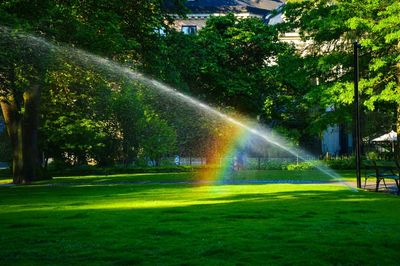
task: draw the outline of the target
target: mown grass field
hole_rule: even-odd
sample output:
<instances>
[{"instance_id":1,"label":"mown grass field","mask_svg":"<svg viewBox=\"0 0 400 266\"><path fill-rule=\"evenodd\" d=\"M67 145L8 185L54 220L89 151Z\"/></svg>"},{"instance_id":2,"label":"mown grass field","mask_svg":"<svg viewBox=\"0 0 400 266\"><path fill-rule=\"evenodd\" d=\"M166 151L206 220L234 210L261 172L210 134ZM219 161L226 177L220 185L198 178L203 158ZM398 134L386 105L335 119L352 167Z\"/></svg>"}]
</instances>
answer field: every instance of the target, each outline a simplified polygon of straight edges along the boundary
<instances>
[{"instance_id":1,"label":"mown grass field","mask_svg":"<svg viewBox=\"0 0 400 266\"><path fill-rule=\"evenodd\" d=\"M0 186L0 265L183 265L329 265L333 264L352 265L398 265L398 256L400 248L400 197L386 193L354 192L339 183L317 184L204 185L174 184L172 181L195 180L193 173L75 177L61 177L54 180L27 186ZM318 172L297 172L279 171L270 173L269 178L280 179L287 178L320 177ZM237 178L263 178L263 173L243 172ZM353 174L342 172L348 179ZM135 182L146 182L150 180L154 182L146 184Z\"/></svg>"},{"instance_id":2,"label":"mown grass field","mask_svg":"<svg viewBox=\"0 0 400 266\"><path fill-rule=\"evenodd\" d=\"M195 182L209 181L207 182L221 181L222 179L215 180L215 176L221 177L220 169L212 169L198 172L163 173L151 173L129 174L103 175L71 176L59 176L50 181L44 181L36 182L35 185L42 184L56 184L97 183L141 183L156 183ZM300 180L323 181L333 180L332 177L318 170L299 170L295 171L273 170L244 170L246 171L230 172L224 172L222 175L226 180L231 181L267 180ZM355 181L355 175L354 171L339 171L338 176L345 181ZM0 178L0 184L6 184L12 182L11 178Z\"/></svg>"}]
</instances>

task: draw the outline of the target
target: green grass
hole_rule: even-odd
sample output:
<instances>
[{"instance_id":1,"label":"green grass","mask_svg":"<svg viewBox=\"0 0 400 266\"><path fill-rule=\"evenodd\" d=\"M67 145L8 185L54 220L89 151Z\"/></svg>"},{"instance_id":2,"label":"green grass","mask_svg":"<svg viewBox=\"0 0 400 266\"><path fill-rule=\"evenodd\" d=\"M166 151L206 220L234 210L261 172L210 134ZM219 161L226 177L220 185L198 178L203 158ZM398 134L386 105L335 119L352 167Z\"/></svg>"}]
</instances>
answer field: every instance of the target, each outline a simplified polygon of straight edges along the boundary
<instances>
[{"instance_id":1,"label":"green grass","mask_svg":"<svg viewBox=\"0 0 400 266\"><path fill-rule=\"evenodd\" d=\"M254 180L302 180L325 181L332 180L332 177L317 170L299 170L295 171L277 170L249 170L234 172L219 173L219 169L212 169L198 172L163 173L152 173L130 174L104 175L71 176L59 176L50 181L45 181L37 182L34 184L75 183L90 183L94 182L98 183L121 182L126 182L130 183L137 182L149 182L153 183L158 182L193 182L200 181L204 178L200 177L206 175L213 177L214 176L223 177L223 176L229 180L237 181ZM355 176L353 171L339 171L341 177L344 177L349 180L354 180ZM0 178L0 184L3 184L12 182L11 178ZM212 181L215 179L211 177Z\"/></svg>"},{"instance_id":2,"label":"green grass","mask_svg":"<svg viewBox=\"0 0 400 266\"><path fill-rule=\"evenodd\" d=\"M56 186L41 185L0 187L0 265L133 265L137 264L152 265L269 265L273 264L318 265L340 264L345 265L398 265L398 254L400 246L399 214L400 198L391 194L364 192L352 192L345 186L338 184L288 184L199 186L186 184L116 184L112 181L125 182L149 180L164 181L195 179L190 173L76 177L64 177L55 179L49 183L64 183ZM276 171L270 178L284 179L303 178L304 172ZM264 175L259 172L242 172L240 178L255 177L261 179ZM306 176L318 178L319 174L315 172L307 172ZM348 179L354 174L348 172Z\"/></svg>"}]
</instances>

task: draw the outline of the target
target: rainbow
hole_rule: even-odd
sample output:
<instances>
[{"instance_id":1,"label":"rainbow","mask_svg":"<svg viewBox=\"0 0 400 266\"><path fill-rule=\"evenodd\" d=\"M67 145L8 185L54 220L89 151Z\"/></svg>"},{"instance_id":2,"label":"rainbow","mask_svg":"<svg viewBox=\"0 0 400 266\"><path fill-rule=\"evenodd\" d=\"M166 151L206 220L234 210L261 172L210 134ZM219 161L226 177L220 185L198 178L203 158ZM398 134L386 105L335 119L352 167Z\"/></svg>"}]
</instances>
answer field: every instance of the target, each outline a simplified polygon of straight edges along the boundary
<instances>
[{"instance_id":1,"label":"rainbow","mask_svg":"<svg viewBox=\"0 0 400 266\"><path fill-rule=\"evenodd\" d=\"M198 178L198 184L223 184L228 181L231 181L234 177L234 170L240 168L240 161L244 161L240 159L242 151L241 150L245 145L251 134L247 130L231 124L224 124L219 127L209 146L206 157L209 158L206 169L201 172Z\"/></svg>"}]
</instances>

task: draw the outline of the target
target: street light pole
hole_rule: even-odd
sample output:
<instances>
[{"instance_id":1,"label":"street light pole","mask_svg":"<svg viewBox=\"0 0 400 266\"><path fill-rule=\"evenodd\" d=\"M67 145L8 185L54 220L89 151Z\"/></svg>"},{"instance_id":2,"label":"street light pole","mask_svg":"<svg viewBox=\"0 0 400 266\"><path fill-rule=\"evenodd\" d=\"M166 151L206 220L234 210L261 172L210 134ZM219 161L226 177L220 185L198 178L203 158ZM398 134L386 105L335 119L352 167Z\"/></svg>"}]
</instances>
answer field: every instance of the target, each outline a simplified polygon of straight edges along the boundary
<instances>
[{"instance_id":1,"label":"street light pole","mask_svg":"<svg viewBox=\"0 0 400 266\"><path fill-rule=\"evenodd\" d=\"M359 79L359 57L358 53L361 46L357 41L354 44L354 98L355 120L355 143L356 165L357 188L361 188L361 131L360 118L359 95L358 85Z\"/></svg>"}]
</instances>

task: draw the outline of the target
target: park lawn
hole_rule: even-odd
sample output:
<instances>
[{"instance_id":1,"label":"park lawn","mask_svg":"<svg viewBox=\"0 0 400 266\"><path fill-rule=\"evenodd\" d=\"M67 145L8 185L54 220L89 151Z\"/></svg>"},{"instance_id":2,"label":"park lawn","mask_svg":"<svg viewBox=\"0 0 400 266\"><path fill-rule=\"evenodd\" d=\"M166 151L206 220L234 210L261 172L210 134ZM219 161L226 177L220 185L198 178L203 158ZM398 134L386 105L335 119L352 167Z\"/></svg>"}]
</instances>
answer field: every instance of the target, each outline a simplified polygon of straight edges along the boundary
<instances>
[{"instance_id":1,"label":"park lawn","mask_svg":"<svg viewBox=\"0 0 400 266\"><path fill-rule=\"evenodd\" d=\"M49 181L34 182L35 185L54 184L59 184L94 183L166 183L187 182L199 182L206 181L211 182L224 180L233 181L267 180L284 180L333 181L332 177L318 170L295 170L291 171L285 170L245 170L234 172L225 171L220 169L205 170L192 172L168 173L148 173L128 174L106 175L69 176L58 176ZM339 171L338 176L342 177L346 180L353 180L354 182L355 176L354 171ZM9 177L0 177L0 184L12 183L12 179ZM203 177L207 175L207 179Z\"/></svg>"},{"instance_id":2,"label":"park lawn","mask_svg":"<svg viewBox=\"0 0 400 266\"><path fill-rule=\"evenodd\" d=\"M389 194L352 191L339 184L284 184L238 185L141 184L126 183L122 184L94 182L104 177L91 177L92 184L71 178L67 185L0 186L0 265L132 265L136 264L153 265L166 265L187 264L191 265L274 264L320 265L333 264L376 265L398 265L398 252L400 247L399 214L400 198ZM129 175L124 180L131 180Z\"/></svg>"}]
</instances>

